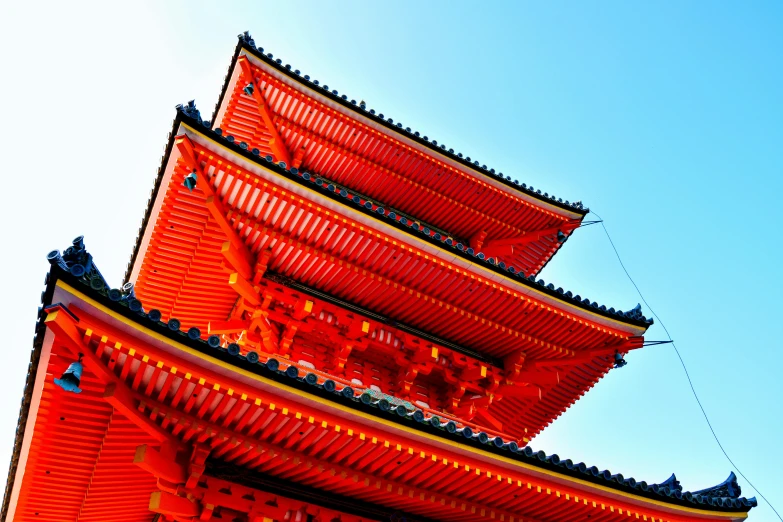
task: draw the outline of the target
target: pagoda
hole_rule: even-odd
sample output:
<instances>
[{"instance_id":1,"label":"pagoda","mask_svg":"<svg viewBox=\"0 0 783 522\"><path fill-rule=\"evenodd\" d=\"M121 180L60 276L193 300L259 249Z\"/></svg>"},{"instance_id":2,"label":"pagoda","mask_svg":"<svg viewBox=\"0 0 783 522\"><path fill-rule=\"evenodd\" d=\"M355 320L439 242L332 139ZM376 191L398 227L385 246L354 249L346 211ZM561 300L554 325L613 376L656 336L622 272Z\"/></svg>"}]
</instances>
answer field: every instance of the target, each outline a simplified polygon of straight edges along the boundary
<instances>
[{"instance_id":1,"label":"pagoda","mask_svg":"<svg viewBox=\"0 0 783 522\"><path fill-rule=\"evenodd\" d=\"M588 209L520 183L341 94L266 53L246 33L240 36L213 118L206 122L192 102L179 107L124 281L118 288L108 284L79 236L64 252L51 252L1 514L9 522L115 521L331 522L390 521L729 521L745 519L755 500L741 497L735 476L702 491L684 491L676 477L652 483L530 448L527 443L636 349L642 348L649 324L638 306L627 311L609 308L536 278L541 270L585 219Z\"/></svg>"}]
</instances>

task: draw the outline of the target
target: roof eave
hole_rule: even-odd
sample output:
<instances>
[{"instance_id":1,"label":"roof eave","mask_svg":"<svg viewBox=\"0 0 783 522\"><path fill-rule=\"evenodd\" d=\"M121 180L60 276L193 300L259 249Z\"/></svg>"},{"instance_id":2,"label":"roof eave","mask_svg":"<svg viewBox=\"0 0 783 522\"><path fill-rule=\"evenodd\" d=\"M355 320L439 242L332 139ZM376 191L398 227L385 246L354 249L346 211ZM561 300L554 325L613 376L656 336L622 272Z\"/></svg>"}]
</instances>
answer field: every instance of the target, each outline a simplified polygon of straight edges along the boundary
<instances>
[{"instance_id":1,"label":"roof eave","mask_svg":"<svg viewBox=\"0 0 783 522\"><path fill-rule=\"evenodd\" d=\"M218 146L223 147L259 168L270 170L297 183L306 183L289 169L263 159L242 148L238 144L230 142L216 133L209 131L202 122L178 110L172 128L166 150L159 168L152 195L148 203L144 218L137 237L135 246L123 280L128 282L136 264L141 261L138 257L139 250L148 226L154 203L159 194L161 184L180 124L184 124L193 129ZM611 312L604 306L599 306L594 302L588 304L586 300L578 300L574 297L569 297L567 292L558 290L551 284L547 285L543 280L534 281L519 273L513 275L486 259L482 260L475 255L471 255L454 247L447 247L444 242L422 234L414 236L419 240L433 245L451 255L457 256L472 263L481 263L482 268L500 275L512 282L518 283L570 308L580 309L613 322L642 329L641 333L637 331L632 335L642 335L653 322L643 317L626 316L623 312ZM409 235L411 230L398 222L380 217L377 213L366 209L361 205L353 209L387 225L398 228ZM344 198L323 188L320 195L336 201L342 206L349 207ZM309 188L319 189L316 184Z\"/></svg>"},{"instance_id":2,"label":"roof eave","mask_svg":"<svg viewBox=\"0 0 783 522\"><path fill-rule=\"evenodd\" d=\"M194 340L180 332L169 329L165 323L147 321L144 314L130 311L126 302L116 302L109 299L107 287L100 291L92 289L85 278L77 278L57 267L51 269L43 304L50 304L57 281L61 280L76 291L131 322L141 331L152 332L205 355L209 358L227 361L241 369L255 373L289 387L297 388L339 404L344 403L357 410L418 432L434 434L438 437L455 442L460 446L471 447L492 459L517 461L528 467L559 476L566 480L575 479L579 482L593 484L607 491L633 497L637 503L646 504L649 500L659 507L675 510L682 508L701 511L705 516L714 513L747 513L756 503L751 500L751 505L729 506L700 505L696 507L682 493L678 499L673 492L667 495L650 490L644 491L614 479L617 475L606 479L603 472L596 475L589 472L581 472L575 466L572 470L562 464L566 462L555 455L543 456L543 452L510 452L507 446L497 448L492 442L475 447L479 443L475 440L468 440L457 433L452 434L434 427L429 422L413 423L392 412L383 412L375 406L365 404L336 393L330 393L320 388L286 376L282 373L274 372L261 363L249 363L243 356L233 357L208 346L206 341L199 339ZM29 405L27 401L19 420L27 416ZM12 459L11 473L16 474L16 461ZM13 475L11 475L7 488L12 487ZM4 502L4 516L7 502L7 496ZM32 389L32 383L28 383L27 389ZM43 322L38 322L44 330ZM18 432L17 443L21 439Z\"/></svg>"},{"instance_id":3,"label":"roof eave","mask_svg":"<svg viewBox=\"0 0 783 522\"><path fill-rule=\"evenodd\" d=\"M493 174L490 169L484 169L473 163L436 145L432 142L405 130L347 100L325 89L319 88L292 70L270 58L239 35L238 42L214 111L210 123L214 124L226 97L236 63L243 50L284 76L290 79L304 91L326 97L329 101L339 105L353 114L359 119L369 119L397 139L408 140L426 149L430 154L439 156L458 165L483 181L493 183L499 183L506 188L527 198L531 198L548 207L553 207L565 212L578 215L581 221L589 212L589 208L566 203L554 197L547 197L534 190L527 189L526 185L517 183L500 175Z\"/></svg>"}]
</instances>

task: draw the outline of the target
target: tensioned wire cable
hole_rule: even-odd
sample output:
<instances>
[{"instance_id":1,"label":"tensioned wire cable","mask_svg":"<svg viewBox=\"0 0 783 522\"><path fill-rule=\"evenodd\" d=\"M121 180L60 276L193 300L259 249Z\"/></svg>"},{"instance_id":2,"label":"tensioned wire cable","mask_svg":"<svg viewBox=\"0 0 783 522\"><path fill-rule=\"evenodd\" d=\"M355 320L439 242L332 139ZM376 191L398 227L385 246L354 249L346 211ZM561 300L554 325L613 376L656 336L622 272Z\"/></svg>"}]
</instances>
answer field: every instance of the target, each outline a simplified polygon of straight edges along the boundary
<instances>
[{"instance_id":1,"label":"tensioned wire cable","mask_svg":"<svg viewBox=\"0 0 783 522\"><path fill-rule=\"evenodd\" d=\"M661 326L675 351L684 371L694 397L705 419L710 430L722 453L737 472L750 486L767 504L773 511L778 518L783 522L783 519L776 509L762 493L747 477L734 462L725 450L716 433L700 400L683 359L667 328L663 322L646 300L639 288L625 266L615 245L602 219L598 214L591 210L590 212L597 217L616 256L624 272L636 290L642 301Z\"/></svg>"}]
</instances>

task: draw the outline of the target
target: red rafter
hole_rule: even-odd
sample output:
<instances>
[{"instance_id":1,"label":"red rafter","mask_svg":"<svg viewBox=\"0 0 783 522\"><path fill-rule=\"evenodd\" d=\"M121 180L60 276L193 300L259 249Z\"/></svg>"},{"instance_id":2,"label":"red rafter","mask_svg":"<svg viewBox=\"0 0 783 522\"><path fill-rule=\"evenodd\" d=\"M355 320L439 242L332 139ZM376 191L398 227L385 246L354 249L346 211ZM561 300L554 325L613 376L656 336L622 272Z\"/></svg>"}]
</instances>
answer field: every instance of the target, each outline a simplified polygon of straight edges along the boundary
<instances>
[{"instance_id":1,"label":"red rafter","mask_svg":"<svg viewBox=\"0 0 783 522\"><path fill-rule=\"evenodd\" d=\"M268 130L273 136L269 141L269 145L276 154L277 158L283 161L289 166L293 165L290 154L283 139L273 121L267 102L261 89L261 82L257 80L249 63L246 57L240 56L238 60L244 74L253 85L252 96L258 106L259 112Z\"/></svg>"}]
</instances>

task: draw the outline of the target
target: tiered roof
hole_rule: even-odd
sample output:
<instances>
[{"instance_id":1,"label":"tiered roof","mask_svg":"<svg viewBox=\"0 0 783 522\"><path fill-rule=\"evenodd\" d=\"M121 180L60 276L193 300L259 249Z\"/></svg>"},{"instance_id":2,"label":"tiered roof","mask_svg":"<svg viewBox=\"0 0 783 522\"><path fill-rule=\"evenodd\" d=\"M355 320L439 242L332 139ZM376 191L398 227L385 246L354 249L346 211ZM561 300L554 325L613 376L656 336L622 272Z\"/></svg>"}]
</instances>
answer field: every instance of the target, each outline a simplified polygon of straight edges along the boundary
<instances>
[{"instance_id":1,"label":"tiered roof","mask_svg":"<svg viewBox=\"0 0 783 522\"><path fill-rule=\"evenodd\" d=\"M335 183L344 184L398 214L412 216L433 231L485 252L488 257L500 255L507 264L512 264L526 275L536 275L589 211L579 203L571 203L534 189L445 146L379 113L300 72L256 47L250 35L244 34L240 38L212 123L216 128L266 155Z\"/></svg>"},{"instance_id":2,"label":"tiered roof","mask_svg":"<svg viewBox=\"0 0 783 522\"><path fill-rule=\"evenodd\" d=\"M96 274L65 266L54 266L47 279L2 515L18 521L63 520L150 520L144 508L161 506L167 498L147 472L155 468L136 447L147 442L149 448L170 441L197 441L213 448L199 484L215 484L219 490L241 492L240 486L265 490L264 484L286 484L292 497L302 485L336 493L335 500L369 502L378 518L365 511L362 520L384 520L391 511L412 521L501 519L508 520L625 520L629 516L657 520L742 520L756 500L742 498L733 473L724 483L696 492L684 492L675 476L657 485L550 455L447 422L418 410L407 412L311 372L304 374L275 360L262 363L206 341L172 321L162 322L154 311L144 312L136 298L108 288ZM80 394L66 393L53 385L51 376L61 374L79 351L86 356ZM117 481L122 481L122 494L118 496Z\"/></svg>"},{"instance_id":3,"label":"tiered roof","mask_svg":"<svg viewBox=\"0 0 783 522\"><path fill-rule=\"evenodd\" d=\"M624 364L623 355L643 345L643 335L651 323L637 307L622 313L539 280L534 276L585 217L586 209L521 186L356 103L263 54L245 33L239 42L214 119L219 127L202 120L193 103L180 106L126 277L123 289L109 287L79 238L63 255L52 252L2 513L8 520L152 520L232 520L307 519L315 522L393 520L421 521L520 520L742 520L756 500L742 498L733 473L722 485L684 493L675 476L656 485L531 449L526 443L613 367ZM75 394L58 388L54 379L79 359L85 365Z\"/></svg>"},{"instance_id":4,"label":"tiered roof","mask_svg":"<svg viewBox=\"0 0 783 522\"><path fill-rule=\"evenodd\" d=\"M641 337L651 322L636 309L626 312L617 311L516 271L476 252L432 234L347 189L300 170L277 163L224 134L208 130L192 106L180 109L128 273L140 297L164 314L207 332L211 321L226 320L236 311L237 292L246 300L261 302L248 293L262 296L266 278L277 275L376 317L385 325L401 324L437 338L438 346L454 346L499 369L508 369L511 359L528 369L546 373L540 387L507 389L494 391L487 425L515 434L520 440L535 435L614 366L614 354L643 346ZM190 192L181 181L194 169L198 171L196 188ZM263 277L250 285L257 259L263 259ZM229 268L228 253L235 260L236 249L245 251L246 260ZM508 419L502 429L494 419ZM224 264L229 272L215 269Z\"/></svg>"}]
</instances>

